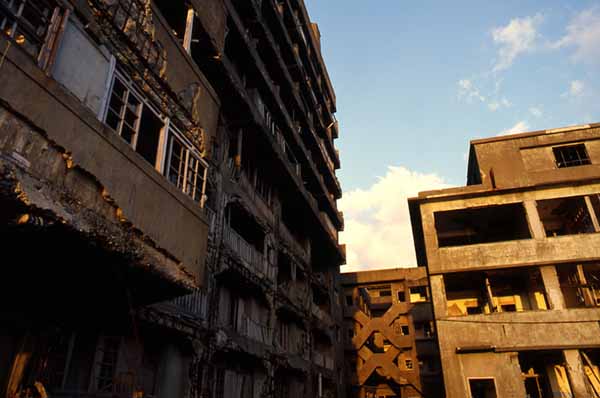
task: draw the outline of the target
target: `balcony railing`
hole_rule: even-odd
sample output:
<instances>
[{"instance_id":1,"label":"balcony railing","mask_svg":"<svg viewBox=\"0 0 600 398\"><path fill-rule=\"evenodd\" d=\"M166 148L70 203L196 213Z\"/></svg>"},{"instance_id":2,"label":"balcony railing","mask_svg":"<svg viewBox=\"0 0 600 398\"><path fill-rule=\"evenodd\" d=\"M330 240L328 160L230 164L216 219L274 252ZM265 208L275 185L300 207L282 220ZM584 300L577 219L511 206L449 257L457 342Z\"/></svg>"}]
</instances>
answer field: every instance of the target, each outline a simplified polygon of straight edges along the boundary
<instances>
[{"instance_id":1,"label":"balcony railing","mask_svg":"<svg viewBox=\"0 0 600 398\"><path fill-rule=\"evenodd\" d=\"M317 351L313 351L313 355L312 360L316 365L332 370L334 369L334 359L328 355L324 354L321 353Z\"/></svg>"},{"instance_id":2,"label":"balcony railing","mask_svg":"<svg viewBox=\"0 0 600 398\"><path fill-rule=\"evenodd\" d=\"M273 280L275 276L275 268L269 265L264 255L256 250L252 245L247 242L236 232L228 226L223 227L223 238L227 246L229 246L241 259L244 265L253 272L264 278L271 280Z\"/></svg>"},{"instance_id":3,"label":"balcony railing","mask_svg":"<svg viewBox=\"0 0 600 398\"><path fill-rule=\"evenodd\" d=\"M322 309L320 307L313 303L311 308L311 312L314 317L318 319L322 322L328 325L332 325L334 323L332 318L330 314Z\"/></svg>"},{"instance_id":4,"label":"balcony railing","mask_svg":"<svg viewBox=\"0 0 600 398\"><path fill-rule=\"evenodd\" d=\"M179 297L171 301L173 304L202 319L207 319L208 311L208 302L206 293L203 291L197 291L191 294Z\"/></svg>"},{"instance_id":5,"label":"balcony railing","mask_svg":"<svg viewBox=\"0 0 600 398\"><path fill-rule=\"evenodd\" d=\"M238 330L239 333L249 338L260 342L267 345L271 344L272 331L268 326L254 320L248 316L244 314L239 325Z\"/></svg>"},{"instance_id":6,"label":"balcony railing","mask_svg":"<svg viewBox=\"0 0 600 398\"><path fill-rule=\"evenodd\" d=\"M294 236L287 228L283 223L279 223L279 228L280 234L284 236L288 242L290 242L299 256L307 263L310 261L309 254L306 249L302 246Z\"/></svg>"},{"instance_id":7,"label":"balcony railing","mask_svg":"<svg viewBox=\"0 0 600 398\"><path fill-rule=\"evenodd\" d=\"M325 225L326 225L327 229L334 240L337 241L338 239L338 232L334 225L333 224L330 218L326 213L321 211L320 214L321 218Z\"/></svg>"}]
</instances>

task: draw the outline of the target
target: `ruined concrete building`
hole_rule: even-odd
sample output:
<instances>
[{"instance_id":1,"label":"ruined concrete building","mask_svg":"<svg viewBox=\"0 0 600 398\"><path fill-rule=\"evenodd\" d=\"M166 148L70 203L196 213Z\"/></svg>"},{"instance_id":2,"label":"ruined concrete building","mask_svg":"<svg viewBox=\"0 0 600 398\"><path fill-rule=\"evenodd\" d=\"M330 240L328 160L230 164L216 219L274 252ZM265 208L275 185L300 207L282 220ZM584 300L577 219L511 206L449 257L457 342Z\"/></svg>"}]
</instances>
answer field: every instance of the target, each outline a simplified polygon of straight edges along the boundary
<instances>
[{"instance_id":1,"label":"ruined concrete building","mask_svg":"<svg viewBox=\"0 0 600 398\"><path fill-rule=\"evenodd\" d=\"M419 265L427 265L447 397L600 397L600 223L600 124L593 124L471 141L467 186L421 193L409 201Z\"/></svg>"},{"instance_id":2,"label":"ruined concrete building","mask_svg":"<svg viewBox=\"0 0 600 398\"><path fill-rule=\"evenodd\" d=\"M335 203L342 193L335 171L340 165L334 141L338 134L334 93L320 51L320 31L310 20L302 0L86 0L0 0L0 183L0 226L4 265L0 286L0 395L8 397L187 397L191 398L344 397L340 299L336 276L345 259L344 247L337 243L344 220Z\"/></svg>"},{"instance_id":3,"label":"ruined concrete building","mask_svg":"<svg viewBox=\"0 0 600 398\"><path fill-rule=\"evenodd\" d=\"M430 298L426 271L424 267L417 267L347 273L341 275L341 287L344 298L344 324L346 369L349 398L378 398L437 397L443 394L443 388Z\"/></svg>"}]
</instances>

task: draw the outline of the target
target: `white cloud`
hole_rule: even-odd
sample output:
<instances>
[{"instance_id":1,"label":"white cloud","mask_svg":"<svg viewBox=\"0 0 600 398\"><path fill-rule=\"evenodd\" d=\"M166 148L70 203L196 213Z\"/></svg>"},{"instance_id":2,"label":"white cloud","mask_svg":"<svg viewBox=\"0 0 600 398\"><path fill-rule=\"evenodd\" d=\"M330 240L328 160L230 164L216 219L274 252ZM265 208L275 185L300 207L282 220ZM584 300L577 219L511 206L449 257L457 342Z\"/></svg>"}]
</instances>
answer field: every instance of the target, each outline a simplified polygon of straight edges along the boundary
<instances>
[{"instance_id":1,"label":"white cloud","mask_svg":"<svg viewBox=\"0 0 600 398\"><path fill-rule=\"evenodd\" d=\"M494 112L502 107L507 108L513 105L512 104L509 100L505 99L507 98L503 98L499 100L495 100L491 101L488 105L488 108L493 112Z\"/></svg>"},{"instance_id":2,"label":"white cloud","mask_svg":"<svg viewBox=\"0 0 600 398\"><path fill-rule=\"evenodd\" d=\"M459 90L459 98L465 98L467 102L471 102L474 99L484 102L486 101L486 98L482 95L477 87L473 84L472 80L467 79L463 79L458 82Z\"/></svg>"},{"instance_id":3,"label":"white cloud","mask_svg":"<svg viewBox=\"0 0 600 398\"><path fill-rule=\"evenodd\" d=\"M416 265L410 218L408 209L407 198L417 195L419 191L442 188L448 186L441 177L435 174L426 174L415 172L403 167L397 167L389 166L385 176L379 177L377 182L365 190L361 189L345 192L343 197L339 202L340 209L344 211L345 221L345 231L340 234L340 241L347 244L347 265L341 269L346 272L364 269L391 268L411 266Z\"/></svg>"},{"instance_id":4,"label":"white cloud","mask_svg":"<svg viewBox=\"0 0 600 398\"><path fill-rule=\"evenodd\" d=\"M535 107L530 107L529 110L530 114L538 118L543 116L543 112L542 108L538 106L533 106Z\"/></svg>"},{"instance_id":5,"label":"white cloud","mask_svg":"<svg viewBox=\"0 0 600 398\"><path fill-rule=\"evenodd\" d=\"M594 63L600 63L600 10L597 6L583 11L574 16L566 28L567 34L550 46L554 48L571 48L575 51L572 56L575 61Z\"/></svg>"},{"instance_id":6,"label":"white cloud","mask_svg":"<svg viewBox=\"0 0 600 398\"><path fill-rule=\"evenodd\" d=\"M528 123L524 120L517 122L515 125L510 128L505 130L499 134L497 135L499 136L506 135L515 134L527 131L530 128Z\"/></svg>"},{"instance_id":7,"label":"white cloud","mask_svg":"<svg viewBox=\"0 0 600 398\"><path fill-rule=\"evenodd\" d=\"M498 72L509 68L519 55L532 51L535 47L538 34L537 30L543 19L542 15L538 14L530 17L512 19L506 26L496 28L492 30L492 37L495 43L499 46L498 58L492 72Z\"/></svg>"},{"instance_id":8,"label":"white cloud","mask_svg":"<svg viewBox=\"0 0 600 398\"><path fill-rule=\"evenodd\" d=\"M585 85L583 81L579 80L575 80L570 82L569 88L566 92L561 95L563 97L569 97L574 98L581 97L584 93L585 89Z\"/></svg>"}]
</instances>

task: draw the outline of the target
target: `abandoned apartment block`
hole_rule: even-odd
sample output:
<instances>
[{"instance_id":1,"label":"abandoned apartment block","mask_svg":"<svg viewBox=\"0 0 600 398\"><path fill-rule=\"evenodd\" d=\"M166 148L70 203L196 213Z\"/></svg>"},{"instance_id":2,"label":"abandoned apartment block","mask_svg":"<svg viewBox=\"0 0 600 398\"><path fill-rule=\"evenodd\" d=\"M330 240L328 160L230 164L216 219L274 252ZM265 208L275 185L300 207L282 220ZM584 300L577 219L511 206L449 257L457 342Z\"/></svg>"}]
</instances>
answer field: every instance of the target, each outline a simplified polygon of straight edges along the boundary
<instances>
[{"instance_id":1,"label":"abandoned apartment block","mask_svg":"<svg viewBox=\"0 0 600 398\"><path fill-rule=\"evenodd\" d=\"M0 395L12 398L59 396L234 398L267 397L345 397L339 266L345 262L345 248L337 242L344 220L336 205L342 191L335 171L341 166L334 141L339 136L334 92L321 56L319 27L311 22L302 0L267 1L67 0L0 0L0 232L8 261L0 285Z\"/></svg>"},{"instance_id":2,"label":"abandoned apartment block","mask_svg":"<svg viewBox=\"0 0 600 398\"><path fill-rule=\"evenodd\" d=\"M471 141L468 169L467 186L420 193L409 201L418 262L428 269L446 393L447 397L600 397L600 300L600 251L600 125L586 125Z\"/></svg>"},{"instance_id":3,"label":"abandoned apartment block","mask_svg":"<svg viewBox=\"0 0 600 398\"><path fill-rule=\"evenodd\" d=\"M438 397L443 395L442 379L426 271L424 267L419 267L347 273L341 275L341 286L344 297L344 339L348 390L348 397L365 398Z\"/></svg>"}]
</instances>

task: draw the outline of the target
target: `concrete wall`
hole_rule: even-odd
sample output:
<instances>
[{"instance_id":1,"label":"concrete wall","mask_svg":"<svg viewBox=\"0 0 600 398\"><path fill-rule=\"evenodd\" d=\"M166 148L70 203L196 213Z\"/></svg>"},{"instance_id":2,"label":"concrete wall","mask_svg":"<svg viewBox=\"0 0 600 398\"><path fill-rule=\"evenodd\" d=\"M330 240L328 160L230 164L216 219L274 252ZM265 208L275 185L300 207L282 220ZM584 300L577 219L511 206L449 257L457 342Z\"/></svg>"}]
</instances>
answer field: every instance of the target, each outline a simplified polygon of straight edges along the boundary
<instances>
[{"instance_id":1,"label":"concrete wall","mask_svg":"<svg viewBox=\"0 0 600 398\"><path fill-rule=\"evenodd\" d=\"M171 184L111 130L98 121L97 115L64 89L54 80L46 76L20 49L13 46L8 52L0 74L0 98L5 101L13 108L28 118L55 142L71 154L73 162L96 177L123 212L123 217L153 239L161 247L177 258L198 281L202 281L208 227L200 207ZM0 45L5 46L6 41L1 41Z\"/></svg>"},{"instance_id":2,"label":"concrete wall","mask_svg":"<svg viewBox=\"0 0 600 398\"><path fill-rule=\"evenodd\" d=\"M561 129L488 139L472 141L472 149L475 153L482 177L483 184L488 185L490 181L490 170L492 170L497 188L503 188L525 186L531 186L560 180L569 181L597 177L600 171L600 126L595 124L586 126L570 131ZM585 142L586 148L591 160L591 165L558 169L556 165L551 146Z\"/></svg>"},{"instance_id":3,"label":"concrete wall","mask_svg":"<svg viewBox=\"0 0 600 398\"><path fill-rule=\"evenodd\" d=\"M535 207L535 201L556 198L595 194L600 192L600 183L590 183L580 185L553 187L542 187L526 191L508 191L490 192L485 195L469 196L452 194L442 200L426 200L421 203L420 209L423 225L423 232L427 255L429 273L434 274L464 270L486 269L524 265L551 264L576 260L585 261L600 259L600 234L596 233L562 236L546 238L541 231L533 230L540 227L540 220ZM526 209L528 222L532 238L530 239L449 247L438 247L437 232L435 228L435 212L506 204L523 203ZM529 202L534 205L525 205Z\"/></svg>"},{"instance_id":4,"label":"concrete wall","mask_svg":"<svg viewBox=\"0 0 600 398\"><path fill-rule=\"evenodd\" d=\"M431 321L433 317L430 301L418 302L411 302L410 287L427 287L425 268L407 268L340 274L344 306L345 326L343 333L346 338L346 353L348 389L361 397L366 396L372 378L376 374L383 375L402 385L402 396L421 396L414 388L436 396L440 393L441 379L439 374L430 372L426 378L422 377L419 362L437 361L439 355L434 337L416 336L415 322ZM390 345L384 353L373 352L369 347L371 337L377 347L383 347L385 338ZM375 315L375 311L386 309L382 316ZM390 295L380 296L379 292L389 290ZM402 325L408 327L408 334L403 335ZM412 362L413 368L409 369L406 364L407 359ZM404 292L404 301L399 300L399 292ZM388 388L388 384L382 383L378 388ZM352 306L347 301L347 297L352 297ZM358 365L356 369L351 367L354 362ZM350 339L349 331L353 331L353 335ZM354 361L350 361L350 356L354 356ZM389 393L394 393L390 388Z\"/></svg>"}]
</instances>

